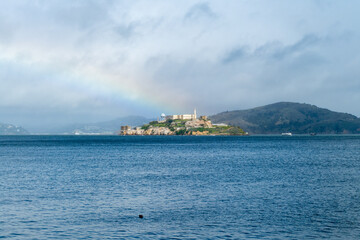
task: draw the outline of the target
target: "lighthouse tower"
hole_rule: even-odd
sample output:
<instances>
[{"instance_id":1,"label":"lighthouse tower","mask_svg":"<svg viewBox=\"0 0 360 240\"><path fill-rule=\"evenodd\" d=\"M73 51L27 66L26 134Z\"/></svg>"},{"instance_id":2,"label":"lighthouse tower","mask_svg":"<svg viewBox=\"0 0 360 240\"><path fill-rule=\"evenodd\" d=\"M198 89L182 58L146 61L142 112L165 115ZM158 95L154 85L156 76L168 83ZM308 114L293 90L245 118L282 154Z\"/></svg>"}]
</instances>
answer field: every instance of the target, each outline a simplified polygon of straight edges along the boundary
<instances>
[{"instance_id":1,"label":"lighthouse tower","mask_svg":"<svg viewBox=\"0 0 360 240\"><path fill-rule=\"evenodd\" d=\"M196 108L195 107L193 117L194 119L192 120L196 120L197 118L196 112Z\"/></svg>"}]
</instances>

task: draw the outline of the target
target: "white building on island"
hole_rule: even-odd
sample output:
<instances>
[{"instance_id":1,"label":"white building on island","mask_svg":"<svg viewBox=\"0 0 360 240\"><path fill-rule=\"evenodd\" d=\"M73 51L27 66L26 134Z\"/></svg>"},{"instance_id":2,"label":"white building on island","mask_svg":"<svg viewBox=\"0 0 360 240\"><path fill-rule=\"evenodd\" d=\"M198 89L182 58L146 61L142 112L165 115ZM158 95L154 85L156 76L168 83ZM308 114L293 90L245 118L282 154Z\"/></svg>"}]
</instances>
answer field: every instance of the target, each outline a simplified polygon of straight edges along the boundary
<instances>
[{"instance_id":1,"label":"white building on island","mask_svg":"<svg viewBox=\"0 0 360 240\"><path fill-rule=\"evenodd\" d=\"M197 119L196 110L197 109L194 109L194 113L193 114L189 114L175 115L168 115L164 118L167 120L169 119L174 120L180 119L181 120L195 120Z\"/></svg>"}]
</instances>

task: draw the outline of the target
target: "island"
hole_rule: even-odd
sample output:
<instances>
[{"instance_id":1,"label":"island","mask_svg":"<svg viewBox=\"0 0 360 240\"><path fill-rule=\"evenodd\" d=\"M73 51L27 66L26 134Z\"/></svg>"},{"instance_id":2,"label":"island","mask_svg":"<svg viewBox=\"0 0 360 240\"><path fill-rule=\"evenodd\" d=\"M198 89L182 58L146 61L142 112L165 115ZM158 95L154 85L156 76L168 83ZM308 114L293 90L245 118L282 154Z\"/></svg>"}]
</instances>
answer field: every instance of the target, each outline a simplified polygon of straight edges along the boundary
<instances>
[{"instance_id":1,"label":"island","mask_svg":"<svg viewBox=\"0 0 360 240\"><path fill-rule=\"evenodd\" d=\"M233 126L226 124L214 124L209 120L207 116L201 116L197 119L196 108L193 114L169 115L161 114L161 118L156 121L152 121L140 127L122 126L119 135L194 135L198 136L209 135L249 135L244 130L237 126Z\"/></svg>"}]
</instances>

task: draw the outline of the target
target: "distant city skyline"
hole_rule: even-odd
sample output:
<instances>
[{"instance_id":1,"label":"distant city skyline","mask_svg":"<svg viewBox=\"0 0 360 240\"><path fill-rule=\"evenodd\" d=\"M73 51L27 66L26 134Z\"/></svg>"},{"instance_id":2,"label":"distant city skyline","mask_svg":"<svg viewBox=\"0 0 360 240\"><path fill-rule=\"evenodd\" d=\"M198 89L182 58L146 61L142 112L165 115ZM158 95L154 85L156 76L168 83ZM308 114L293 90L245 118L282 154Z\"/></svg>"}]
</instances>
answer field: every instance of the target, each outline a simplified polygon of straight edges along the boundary
<instances>
[{"instance_id":1,"label":"distant city skyline","mask_svg":"<svg viewBox=\"0 0 360 240\"><path fill-rule=\"evenodd\" d=\"M246 109L282 101L288 101L312 104L335 111L350 113L360 117L360 110L357 104L360 100L360 31L357 24L360 19L358 12L360 1L283 0L267 1L230 0L226 1L168 1L162 0L146 1L142 0L122 1L59 1L13 1L0 2L0 122L20 125L30 130L79 122L92 122L103 121L129 115L139 115L147 117L156 117L162 113L171 114L191 113L195 106L201 115L209 115L228 110Z\"/></svg>"}]
</instances>

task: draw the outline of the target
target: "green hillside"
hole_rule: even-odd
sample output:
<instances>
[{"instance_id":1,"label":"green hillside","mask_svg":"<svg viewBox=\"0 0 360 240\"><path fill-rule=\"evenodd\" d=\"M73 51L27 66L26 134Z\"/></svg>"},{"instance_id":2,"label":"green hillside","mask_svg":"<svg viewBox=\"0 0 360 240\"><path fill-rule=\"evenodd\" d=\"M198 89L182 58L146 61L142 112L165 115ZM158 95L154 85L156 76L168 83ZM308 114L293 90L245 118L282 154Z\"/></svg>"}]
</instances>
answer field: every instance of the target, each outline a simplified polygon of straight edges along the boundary
<instances>
[{"instance_id":1,"label":"green hillside","mask_svg":"<svg viewBox=\"0 0 360 240\"><path fill-rule=\"evenodd\" d=\"M298 134L314 133L325 134L358 133L360 133L360 119L353 115L345 113L341 113L332 111L312 105L307 104L284 102L277 103L246 110L227 111L217 114L210 117L213 123L225 123L240 127L249 133L258 134L276 134L284 132L290 132Z\"/></svg>"}]
</instances>

